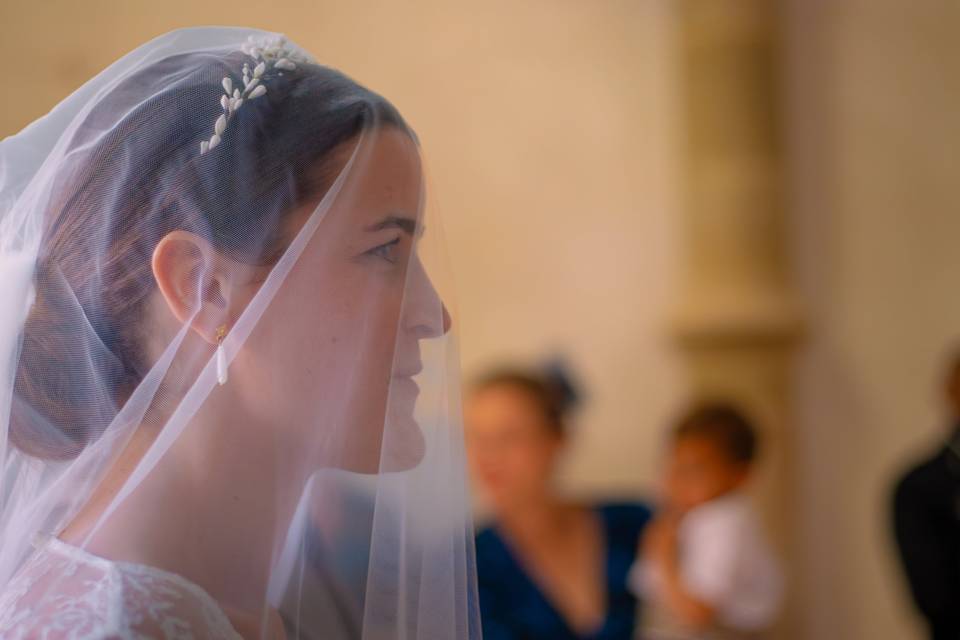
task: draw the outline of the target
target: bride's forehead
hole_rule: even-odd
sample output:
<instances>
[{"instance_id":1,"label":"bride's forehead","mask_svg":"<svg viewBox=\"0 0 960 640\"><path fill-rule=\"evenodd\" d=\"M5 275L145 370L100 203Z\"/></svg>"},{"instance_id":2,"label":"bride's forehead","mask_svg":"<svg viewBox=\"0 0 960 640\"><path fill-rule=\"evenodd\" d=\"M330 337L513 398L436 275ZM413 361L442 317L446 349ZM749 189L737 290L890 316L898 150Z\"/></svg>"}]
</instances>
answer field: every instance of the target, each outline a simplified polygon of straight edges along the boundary
<instances>
[{"instance_id":1,"label":"bride's forehead","mask_svg":"<svg viewBox=\"0 0 960 640\"><path fill-rule=\"evenodd\" d=\"M422 189L419 154L412 144L396 140L396 135L391 138L378 139L367 161L355 167L356 175L351 190L355 192L348 199L363 203L363 209L371 215L383 214L383 208L408 210L411 215L416 215L422 193Z\"/></svg>"},{"instance_id":2,"label":"bride's forehead","mask_svg":"<svg viewBox=\"0 0 960 640\"><path fill-rule=\"evenodd\" d=\"M402 130L392 127L368 133L372 137L360 144L370 145L360 149L350 149L350 153L357 152L351 164L349 155L345 153L341 170L347 172L342 186L330 204L330 208L321 224L330 232L333 226L344 229L357 227L367 229L390 217L407 218L415 220L421 216L423 191L419 150L413 140ZM311 207L304 207L304 213L309 214L315 209Z\"/></svg>"},{"instance_id":3,"label":"bride's forehead","mask_svg":"<svg viewBox=\"0 0 960 640\"><path fill-rule=\"evenodd\" d=\"M367 157L360 168L364 178L380 185L385 189L394 190L413 187L419 190L421 171L420 150L407 133L395 127L388 127L376 131Z\"/></svg>"}]
</instances>

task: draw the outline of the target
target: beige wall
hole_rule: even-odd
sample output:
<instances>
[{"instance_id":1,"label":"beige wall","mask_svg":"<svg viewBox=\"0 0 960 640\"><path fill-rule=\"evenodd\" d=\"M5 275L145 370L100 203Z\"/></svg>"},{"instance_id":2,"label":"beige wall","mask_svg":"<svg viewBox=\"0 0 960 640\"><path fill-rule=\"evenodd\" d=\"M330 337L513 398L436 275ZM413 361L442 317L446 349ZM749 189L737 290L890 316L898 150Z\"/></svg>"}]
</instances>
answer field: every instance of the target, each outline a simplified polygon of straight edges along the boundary
<instances>
[{"instance_id":1,"label":"beige wall","mask_svg":"<svg viewBox=\"0 0 960 640\"><path fill-rule=\"evenodd\" d=\"M244 23L285 32L319 56L394 100L423 138L437 203L442 209L456 284L465 369L471 371L502 356L533 358L562 347L589 384L590 398L563 481L573 492L637 493L651 481L663 419L683 396L685 383L664 327L683 253L679 228L673 3L662 0L427 2L259 2L203 3L170 0L166 2L5 2L0 5L0 60L5 60L0 135L13 133L122 53L166 29L195 24ZM936 431L937 409L931 389L937 354L947 340L960 335L960 297L949 296L960 273L958 195L958 6L953 0L789 1L788 117L792 238L811 331L798 371L799 424L795 436L800 496L795 506L806 578L799 592L808 638L918 639L889 550L884 508L892 473Z\"/></svg>"},{"instance_id":2,"label":"beige wall","mask_svg":"<svg viewBox=\"0 0 960 640\"><path fill-rule=\"evenodd\" d=\"M811 321L811 340L800 364L797 397L801 413L797 433L798 457L803 460L799 510L808 581L804 604L810 638L905 639L923 637L909 607L891 549L888 506L893 478L909 459L936 439L943 425L935 387L943 348L960 339L960 187L960 5L952 0L841 2L791 1L790 106L795 245Z\"/></svg>"}]
</instances>

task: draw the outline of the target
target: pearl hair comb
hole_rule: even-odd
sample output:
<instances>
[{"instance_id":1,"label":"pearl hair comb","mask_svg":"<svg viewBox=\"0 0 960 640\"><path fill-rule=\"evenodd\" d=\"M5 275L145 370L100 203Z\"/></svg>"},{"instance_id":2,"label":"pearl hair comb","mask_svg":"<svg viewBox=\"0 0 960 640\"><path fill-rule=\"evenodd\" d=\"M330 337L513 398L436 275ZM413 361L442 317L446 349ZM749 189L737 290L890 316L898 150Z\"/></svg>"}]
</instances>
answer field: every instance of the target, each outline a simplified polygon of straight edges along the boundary
<instances>
[{"instance_id":1,"label":"pearl hair comb","mask_svg":"<svg viewBox=\"0 0 960 640\"><path fill-rule=\"evenodd\" d=\"M298 63L308 63L313 62L309 57L293 49L287 47L285 39L279 36L259 39L251 36L241 50L252 59L254 66L251 68L249 63L244 63L242 70L242 88L234 85L234 79L229 76L223 77L222 84L225 93L219 100L224 112L217 119L214 126L214 134L209 140L201 141L201 155L207 153L218 145L233 115L245 101L255 99L267 93L267 88L263 82L265 74L271 70L292 71L296 69Z\"/></svg>"}]
</instances>

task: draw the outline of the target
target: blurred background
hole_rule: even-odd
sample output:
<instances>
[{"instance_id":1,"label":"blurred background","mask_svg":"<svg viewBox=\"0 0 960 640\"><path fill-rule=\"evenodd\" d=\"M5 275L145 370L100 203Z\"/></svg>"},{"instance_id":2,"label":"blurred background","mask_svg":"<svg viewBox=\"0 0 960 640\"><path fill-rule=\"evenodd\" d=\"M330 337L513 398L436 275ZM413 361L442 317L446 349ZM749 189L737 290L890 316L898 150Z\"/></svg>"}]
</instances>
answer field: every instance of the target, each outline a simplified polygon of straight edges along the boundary
<instances>
[{"instance_id":1,"label":"blurred background","mask_svg":"<svg viewBox=\"0 0 960 640\"><path fill-rule=\"evenodd\" d=\"M464 370L467 375L504 360L530 362L562 353L588 391L559 480L570 495L644 497L655 483L665 424L691 393L734 395L762 419L766 444L757 493L791 575L789 638L924 638L896 558L890 525L890 495L898 474L945 436L946 417L939 390L946 355L960 340L960 4L953 0L699 0L488 0L484 3L337 1L13 2L0 3L1 137L17 132L122 54L171 28L231 23L283 32L317 56L393 100L422 138L434 199L441 209L456 288Z\"/></svg>"}]
</instances>

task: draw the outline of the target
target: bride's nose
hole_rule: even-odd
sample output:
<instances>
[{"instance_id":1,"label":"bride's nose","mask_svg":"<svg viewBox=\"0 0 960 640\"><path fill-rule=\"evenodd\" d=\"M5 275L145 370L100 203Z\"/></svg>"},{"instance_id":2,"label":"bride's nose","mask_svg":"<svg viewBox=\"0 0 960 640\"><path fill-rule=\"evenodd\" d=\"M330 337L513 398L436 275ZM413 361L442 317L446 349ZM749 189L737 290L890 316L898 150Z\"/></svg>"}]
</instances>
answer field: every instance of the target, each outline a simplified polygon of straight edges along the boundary
<instances>
[{"instance_id":1,"label":"bride's nose","mask_svg":"<svg viewBox=\"0 0 960 640\"><path fill-rule=\"evenodd\" d=\"M411 272L408 280L405 304L404 323L406 330L412 333L419 339L435 338L444 335L451 329L452 319L447 309L425 271L419 259L415 258L411 265Z\"/></svg>"}]
</instances>

